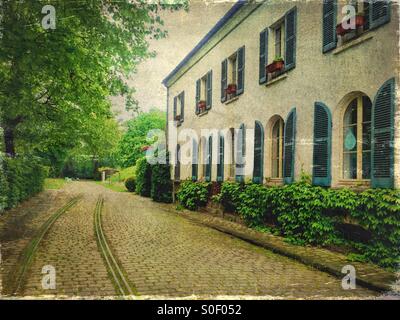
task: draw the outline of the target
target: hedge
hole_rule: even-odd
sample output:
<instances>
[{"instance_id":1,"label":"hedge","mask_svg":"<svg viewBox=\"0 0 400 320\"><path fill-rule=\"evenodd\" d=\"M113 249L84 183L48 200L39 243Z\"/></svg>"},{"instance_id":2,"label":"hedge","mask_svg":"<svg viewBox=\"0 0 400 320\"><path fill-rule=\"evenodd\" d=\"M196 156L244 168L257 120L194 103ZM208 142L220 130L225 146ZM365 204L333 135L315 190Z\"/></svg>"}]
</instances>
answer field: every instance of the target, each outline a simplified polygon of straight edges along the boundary
<instances>
[{"instance_id":1,"label":"hedge","mask_svg":"<svg viewBox=\"0 0 400 320\"><path fill-rule=\"evenodd\" d=\"M9 209L15 207L18 203L43 190L44 181L48 174L48 169L42 165L38 158L25 156L26 157L19 157L15 158L3 157L1 163L2 173L0 173L0 210Z\"/></svg>"},{"instance_id":2,"label":"hedge","mask_svg":"<svg viewBox=\"0 0 400 320\"><path fill-rule=\"evenodd\" d=\"M172 203L172 185L169 164L156 164L152 166L151 183L151 197L155 202Z\"/></svg>"},{"instance_id":3,"label":"hedge","mask_svg":"<svg viewBox=\"0 0 400 320\"><path fill-rule=\"evenodd\" d=\"M311 185L309 177L303 176L301 180L290 185L271 187L251 183L245 184L233 182L223 182L221 189L221 193L213 198L224 207L225 211L238 213L251 227L262 227L267 224L271 226L273 231L285 237L287 241L301 245L346 246L356 253L351 255L354 259L374 262L384 267L395 268L400 262L400 190L384 189L371 189L361 192L356 192L349 189L327 189ZM183 182L178 193L178 200L188 209L195 210L201 205L205 205L210 199L206 191L207 187L203 183ZM351 219L356 225L371 236L367 239L362 241L348 240L338 226Z\"/></svg>"},{"instance_id":4,"label":"hedge","mask_svg":"<svg viewBox=\"0 0 400 320\"><path fill-rule=\"evenodd\" d=\"M151 165L150 165L145 157L138 159L136 163L136 193L139 195L146 197L150 197L151 195L151 182L152 170Z\"/></svg>"}]
</instances>

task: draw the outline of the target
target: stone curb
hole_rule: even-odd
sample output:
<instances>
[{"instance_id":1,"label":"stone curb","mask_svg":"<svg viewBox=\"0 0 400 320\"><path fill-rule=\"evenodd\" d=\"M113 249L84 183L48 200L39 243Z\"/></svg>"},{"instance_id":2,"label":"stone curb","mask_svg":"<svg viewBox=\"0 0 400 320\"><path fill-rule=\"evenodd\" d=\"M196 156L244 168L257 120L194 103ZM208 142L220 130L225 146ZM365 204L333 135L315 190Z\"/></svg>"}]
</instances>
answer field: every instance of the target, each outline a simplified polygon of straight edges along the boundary
<instances>
[{"instance_id":1,"label":"stone curb","mask_svg":"<svg viewBox=\"0 0 400 320\"><path fill-rule=\"evenodd\" d=\"M221 232L235 237L278 254L285 256L341 279L345 276L341 271L345 265L353 265L356 270L356 284L369 289L382 293L387 292L392 290L392 285L397 279L395 274L369 263L350 262L344 255L332 252L328 250L314 247L305 247L297 246L284 242L281 237L263 233L257 231L243 226L234 222L224 220L221 218L212 216L206 213L195 213L188 210L179 211L170 207L169 208L163 207L164 210L181 216L195 223L203 225ZM235 224L236 228L229 226L229 224Z\"/></svg>"}]
</instances>

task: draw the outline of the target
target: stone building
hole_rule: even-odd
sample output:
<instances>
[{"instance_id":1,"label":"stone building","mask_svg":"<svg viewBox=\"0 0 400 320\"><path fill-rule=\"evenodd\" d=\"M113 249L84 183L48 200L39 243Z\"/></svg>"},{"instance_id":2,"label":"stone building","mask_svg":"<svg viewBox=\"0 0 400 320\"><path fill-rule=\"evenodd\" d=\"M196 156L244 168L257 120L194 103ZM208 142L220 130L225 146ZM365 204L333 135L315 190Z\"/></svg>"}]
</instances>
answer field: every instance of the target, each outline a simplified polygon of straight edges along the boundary
<instances>
[{"instance_id":1,"label":"stone building","mask_svg":"<svg viewBox=\"0 0 400 320\"><path fill-rule=\"evenodd\" d=\"M169 123L168 146L175 164L172 169L172 176L177 180L187 179L213 181L236 180L278 185L295 181L303 172L312 175L313 184L334 187L348 186L400 188L400 112L396 97L396 88L399 81L399 64L398 3L382 1L351 1L327 0L321 1L238 1L201 41L163 81L168 90L168 117Z\"/></svg>"}]
</instances>

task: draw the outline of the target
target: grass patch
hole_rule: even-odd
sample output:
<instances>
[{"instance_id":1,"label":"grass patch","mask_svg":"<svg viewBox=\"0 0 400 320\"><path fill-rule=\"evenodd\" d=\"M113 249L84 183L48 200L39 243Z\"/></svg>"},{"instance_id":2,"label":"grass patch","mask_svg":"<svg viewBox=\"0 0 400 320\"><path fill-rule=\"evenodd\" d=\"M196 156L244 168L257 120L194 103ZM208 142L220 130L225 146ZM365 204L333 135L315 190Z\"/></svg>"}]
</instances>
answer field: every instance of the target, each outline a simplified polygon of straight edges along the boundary
<instances>
[{"instance_id":1,"label":"grass patch","mask_svg":"<svg viewBox=\"0 0 400 320\"><path fill-rule=\"evenodd\" d=\"M46 180L45 178L44 189L47 190L58 190L62 188L66 183L66 182L64 179L48 178Z\"/></svg>"},{"instance_id":2,"label":"grass patch","mask_svg":"<svg viewBox=\"0 0 400 320\"><path fill-rule=\"evenodd\" d=\"M111 190L117 192L128 192L123 182L111 182L111 183L107 181L107 182L96 181L95 183Z\"/></svg>"}]
</instances>

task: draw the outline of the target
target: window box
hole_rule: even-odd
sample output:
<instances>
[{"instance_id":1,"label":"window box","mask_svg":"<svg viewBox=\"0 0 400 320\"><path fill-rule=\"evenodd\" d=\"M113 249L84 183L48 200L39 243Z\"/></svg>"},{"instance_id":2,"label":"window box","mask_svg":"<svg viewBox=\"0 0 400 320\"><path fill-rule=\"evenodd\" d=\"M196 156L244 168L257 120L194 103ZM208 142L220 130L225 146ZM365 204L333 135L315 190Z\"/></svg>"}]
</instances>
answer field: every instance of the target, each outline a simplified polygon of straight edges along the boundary
<instances>
[{"instance_id":1,"label":"window box","mask_svg":"<svg viewBox=\"0 0 400 320\"><path fill-rule=\"evenodd\" d=\"M274 62L266 66L266 70L268 74L274 73L275 72L282 71L284 68L284 61L282 60L275 60Z\"/></svg>"},{"instance_id":2,"label":"window box","mask_svg":"<svg viewBox=\"0 0 400 320\"><path fill-rule=\"evenodd\" d=\"M226 89L226 94L229 95L236 95L237 89L237 85L235 84L229 84L227 88Z\"/></svg>"},{"instance_id":3,"label":"window box","mask_svg":"<svg viewBox=\"0 0 400 320\"><path fill-rule=\"evenodd\" d=\"M343 24L343 23L338 24L336 27L336 31L337 35L342 36L343 36L348 33L356 30L359 28L364 26L365 22L365 20L364 15L360 14L357 14L355 18L355 29L350 28L348 29L344 29ZM346 22L349 23L350 23L350 19Z\"/></svg>"},{"instance_id":4,"label":"window box","mask_svg":"<svg viewBox=\"0 0 400 320\"><path fill-rule=\"evenodd\" d=\"M199 113L204 113L206 110L206 101L202 100L200 102L199 100L198 107L199 109Z\"/></svg>"}]
</instances>

